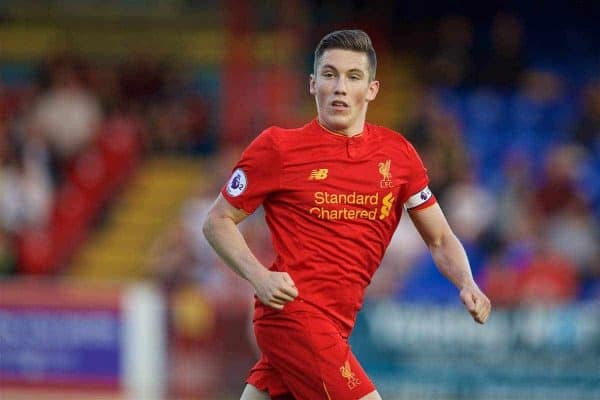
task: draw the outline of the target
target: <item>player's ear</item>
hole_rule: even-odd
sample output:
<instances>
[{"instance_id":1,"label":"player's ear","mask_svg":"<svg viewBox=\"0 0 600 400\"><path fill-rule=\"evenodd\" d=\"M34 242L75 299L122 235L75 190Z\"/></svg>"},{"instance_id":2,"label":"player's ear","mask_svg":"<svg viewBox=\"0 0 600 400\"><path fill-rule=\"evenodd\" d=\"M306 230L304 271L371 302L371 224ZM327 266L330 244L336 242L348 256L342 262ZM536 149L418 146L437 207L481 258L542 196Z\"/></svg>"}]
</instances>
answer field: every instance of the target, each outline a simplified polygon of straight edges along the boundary
<instances>
[{"instance_id":1,"label":"player's ear","mask_svg":"<svg viewBox=\"0 0 600 400\"><path fill-rule=\"evenodd\" d=\"M373 80L375 81L370 82L367 94L366 99L368 102L374 100L376 97L378 93L379 89L379 81Z\"/></svg>"},{"instance_id":2,"label":"player's ear","mask_svg":"<svg viewBox=\"0 0 600 400\"><path fill-rule=\"evenodd\" d=\"M309 79L309 91L311 95L315 95L316 93L316 85L315 78L314 74L310 74Z\"/></svg>"}]
</instances>

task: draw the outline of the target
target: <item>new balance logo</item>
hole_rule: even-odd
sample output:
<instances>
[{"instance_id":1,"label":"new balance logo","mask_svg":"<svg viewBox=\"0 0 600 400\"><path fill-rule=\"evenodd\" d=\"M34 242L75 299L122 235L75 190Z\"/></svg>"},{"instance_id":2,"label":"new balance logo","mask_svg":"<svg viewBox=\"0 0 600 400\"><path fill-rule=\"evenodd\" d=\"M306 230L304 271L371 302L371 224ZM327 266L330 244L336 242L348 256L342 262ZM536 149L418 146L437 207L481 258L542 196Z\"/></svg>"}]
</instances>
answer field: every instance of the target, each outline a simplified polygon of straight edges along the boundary
<instances>
[{"instance_id":1,"label":"new balance logo","mask_svg":"<svg viewBox=\"0 0 600 400\"><path fill-rule=\"evenodd\" d=\"M323 180L327 178L328 174L328 169L315 169L313 170L312 170L310 175L308 179L311 180Z\"/></svg>"}]
</instances>

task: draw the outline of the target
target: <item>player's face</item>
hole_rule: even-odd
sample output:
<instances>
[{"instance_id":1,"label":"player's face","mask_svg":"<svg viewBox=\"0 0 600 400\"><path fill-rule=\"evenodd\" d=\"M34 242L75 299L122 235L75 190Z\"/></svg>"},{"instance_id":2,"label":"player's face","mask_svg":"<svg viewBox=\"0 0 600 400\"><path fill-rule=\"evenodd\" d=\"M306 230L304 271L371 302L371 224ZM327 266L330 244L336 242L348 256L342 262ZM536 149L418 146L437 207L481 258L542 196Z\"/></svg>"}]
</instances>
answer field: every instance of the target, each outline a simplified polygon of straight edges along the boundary
<instances>
[{"instance_id":1,"label":"player's face","mask_svg":"<svg viewBox=\"0 0 600 400\"><path fill-rule=\"evenodd\" d=\"M315 75L311 75L310 82L310 93L315 97L319 122L325 127L336 132L351 136L362 132L365 122L368 103L376 98L379 87L379 81L369 81L368 66L368 56L364 53L339 49L329 49L324 52L318 64Z\"/></svg>"}]
</instances>

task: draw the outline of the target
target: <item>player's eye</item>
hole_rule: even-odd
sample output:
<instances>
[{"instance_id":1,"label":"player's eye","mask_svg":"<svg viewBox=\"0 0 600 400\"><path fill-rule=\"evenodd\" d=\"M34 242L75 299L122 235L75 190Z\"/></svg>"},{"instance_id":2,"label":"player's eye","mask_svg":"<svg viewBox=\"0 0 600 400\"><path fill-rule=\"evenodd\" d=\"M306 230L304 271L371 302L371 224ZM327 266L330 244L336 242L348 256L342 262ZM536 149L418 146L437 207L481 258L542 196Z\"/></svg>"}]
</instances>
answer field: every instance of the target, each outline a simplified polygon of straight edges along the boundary
<instances>
[{"instance_id":1,"label":"player's eye","mask_svg":"<svg viewBox=\"0 0 600 400\"><path fill-rule=\"evenodd\" d=\"M334 77L334 76L333 72L330 71L326 71L322 73L322 76L326 78L330 78Z\"/></svg>"}]
</instances>

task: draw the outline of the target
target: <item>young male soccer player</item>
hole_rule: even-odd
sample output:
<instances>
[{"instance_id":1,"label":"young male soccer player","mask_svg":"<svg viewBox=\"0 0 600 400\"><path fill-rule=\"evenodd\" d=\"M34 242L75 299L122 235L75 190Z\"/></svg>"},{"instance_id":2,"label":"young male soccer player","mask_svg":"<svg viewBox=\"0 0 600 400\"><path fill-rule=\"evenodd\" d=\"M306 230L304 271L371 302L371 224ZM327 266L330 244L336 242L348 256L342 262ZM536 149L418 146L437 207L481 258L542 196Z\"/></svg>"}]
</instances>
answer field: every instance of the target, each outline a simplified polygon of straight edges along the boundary
<instances>
[{"instance_id":1,"label":"young male soccer player","mask_svg":"<svg viewBox=\"0 0 600 400\"><path fill-rule=\"evenodd\" d=\"M267 128L248 146L210 211L203 228L209 242L228 265L254 287L256 294L254 329L262 357L250 372L241 400L275 399L332 400L381 399L374 386L351 351L347 341L362 303L364 291L380 262L405 207L442 273L458 287L460 298L476 322L485 323L491 310L490 302L474 282L464 249L451 230L428 185L426 170L413 147L399 133L365 122L368 104L378 94L379 82L375 80L376 56L368 34L358 30L334 31L323 38L315 50L314 71L310 78L310 92L316 99L317 118L297 129ZM254 257L236 226L262 203L277 256L269 269Z\"/></svg>"}]
</instances>

